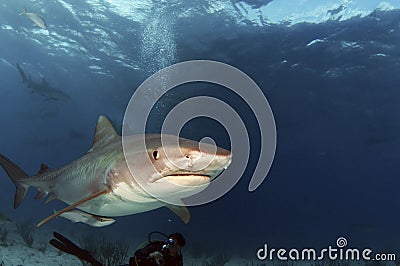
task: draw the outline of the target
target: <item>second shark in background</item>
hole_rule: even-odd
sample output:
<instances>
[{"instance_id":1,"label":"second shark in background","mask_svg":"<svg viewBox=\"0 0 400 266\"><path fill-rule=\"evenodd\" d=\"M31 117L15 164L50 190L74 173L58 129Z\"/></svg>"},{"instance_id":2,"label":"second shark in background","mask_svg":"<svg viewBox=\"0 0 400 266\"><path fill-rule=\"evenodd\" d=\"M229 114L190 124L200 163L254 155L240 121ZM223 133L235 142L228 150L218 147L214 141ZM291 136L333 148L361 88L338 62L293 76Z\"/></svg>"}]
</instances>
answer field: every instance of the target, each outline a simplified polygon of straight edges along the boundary
<instances>
[{"instance_id":1,"label":"second shark in background","mask_svg":"<svg viewBox=\"0 0 400 266\"><path fill-rule=\"evenodd\" d=\"M41 82L37 82L33 81L30 75L27 76L26 74L21 68L17 62L17 65L16 65L22 79L23 83L26 83L28 88L32 89L32 93L36 93L42 96L47 100L69 100L71 97L63 91L52 86L47 82L45 78L44 79L43 77Z\"/></svg>"}]
</instances>

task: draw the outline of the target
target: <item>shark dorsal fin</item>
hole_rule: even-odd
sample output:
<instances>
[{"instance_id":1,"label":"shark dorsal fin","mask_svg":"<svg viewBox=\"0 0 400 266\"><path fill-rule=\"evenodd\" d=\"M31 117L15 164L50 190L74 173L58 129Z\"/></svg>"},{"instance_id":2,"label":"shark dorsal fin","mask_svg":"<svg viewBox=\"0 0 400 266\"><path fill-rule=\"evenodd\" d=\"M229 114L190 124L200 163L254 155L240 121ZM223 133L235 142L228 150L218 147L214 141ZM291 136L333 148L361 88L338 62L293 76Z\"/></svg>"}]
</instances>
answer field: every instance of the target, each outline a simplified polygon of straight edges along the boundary
<instances>
[{"instance_id":1,"label":"shark dorsal fin","mask_svg":"<svg viewBox=\"0 0 400 266\"><path fill-rule=\"evenodd\" d=\"M42 163L40 168L38 172L38 174L42 174L47 171L51 169L47 166L47 165Z\"/></svg>"},{"instance_id":2,"label":"shark dorsal fin","mask_svg":"<svg viewBox=\"0 0 400 266\"><path fill-rule=\"evenodd\" d=\"M111 142L120 138L118 134L116 132L111 123L107 117L103 115L99 117L96 128L96 131L92 148L89 152L96 149L96 148L101 147Z\"/></svg>"},{"instance_id":3,"label":"shark dorsal fin","mask_svg":"<svg viewBox=\"0 0 400 266\"><path fill-rule=\"evenodd\" d=\"M27 12L26 8L24 7L23 11L18 15L25 15Z\"/></svg>"}]
</instances>

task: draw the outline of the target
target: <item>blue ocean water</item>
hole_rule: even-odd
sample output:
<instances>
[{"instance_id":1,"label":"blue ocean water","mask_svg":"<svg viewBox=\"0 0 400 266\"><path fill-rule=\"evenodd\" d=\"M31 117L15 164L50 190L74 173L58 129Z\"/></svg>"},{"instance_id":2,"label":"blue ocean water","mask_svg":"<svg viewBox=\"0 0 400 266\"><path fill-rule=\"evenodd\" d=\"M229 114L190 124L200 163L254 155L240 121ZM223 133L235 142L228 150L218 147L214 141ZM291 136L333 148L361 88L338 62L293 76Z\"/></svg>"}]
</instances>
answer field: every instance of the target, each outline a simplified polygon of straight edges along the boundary
<instances>
[{"instance_id":1,"label":"blue ocean water","mask_svg":"<svg viewBox=\"0 0 400 266\"><path fill-rule=\"evenodd\" d=\"M271 170L262 185L253 192L248 192L248 183L257 163L261 147L258 123L249 106L236 95L221 87L208 84L195 84L179 87L163 98L155 107L148 131L158 132L169 109L192 95L205 95L217 97L233 106L245 121L249 132L251 147L250 161L245 173L235 187L220 199L205 205L190 208L191 220L186 226L171 212L164 208L149 212L116 218L117 222L109 227L93 228L58 218L46 226L69 235L91 234L124 240L134 247L144 240L150 231L182 232L188 240L187 252L200 249L205 254L222 251L256 260L256 251L266 243L276 248L307 247L321 248L336 244L337 237L346 237L350 246L400 255L399 201L400 101L400 29L399 1L113 1L6 1L0 2L0 117L1 125L0 152L12 160L29 174L36 174L42 162L54 168L65 165L83 154L91 147L97 118L103 114L110 118L120 134L124 112L132 93L147 78L158 70L178 62L200 59L214 60L229 64L247 73L260 87L267 98L275 117L277 136L277 150ZM66 205L60 202L47 204L33 199L37 191L31 189L20 207L12 209L15 189L5 172L0 171L0 211L17 222L30 221L37 222ZM211 136L224 148L231 147L226 133L219 123L205 119L196 119L182 129L183 136L197 140L204 136ZM35 82L42 84L44 78L51 87L68 95L68 99L47 93L36 93L22 81L17 65ZM40 29L24 16L17 16L25 6L31 12L41 14L47 22L48 30Z\"/></svg>"}]
</instances>

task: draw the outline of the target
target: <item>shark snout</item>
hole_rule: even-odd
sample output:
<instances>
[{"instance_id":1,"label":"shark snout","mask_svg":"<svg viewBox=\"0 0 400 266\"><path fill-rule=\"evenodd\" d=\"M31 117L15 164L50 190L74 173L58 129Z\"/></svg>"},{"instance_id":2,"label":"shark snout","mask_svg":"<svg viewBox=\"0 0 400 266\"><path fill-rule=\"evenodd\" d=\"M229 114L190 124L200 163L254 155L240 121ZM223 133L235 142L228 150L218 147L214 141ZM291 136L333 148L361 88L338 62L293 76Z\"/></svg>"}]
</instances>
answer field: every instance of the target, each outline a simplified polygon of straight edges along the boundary
<instances>
[{"instance_id":1,"label":"shark snout","mask_svg":"<svg viewBox=\"0 0 400 266\"><path fill-rule=\"evenodd\" d=\"M232 153L228 151L222 155L216 155L216 158L213 164L215 169L218 173L216 174L218 175L228 168L232 161Z\"/></svg>"},{"instance_id":2,"label":"shark snout","mask_svg":"<svg viewBox=\"0 0 400 266\"><path fill-rule=\"evenodd\" d=\"M231 163L232 161L232 153L228 153L230 154L228 155L223 156L221 160L221 164L224 165L224 170L226 170Z\"/></svg>"},{"instance_id":3,"label":"shark snout","mask_svg":"<svg viewBox=\"0 0 400 266\"><path fill-rule=\"evenodd\" d=\"M201 158L197 162L193 164L192 170L198 173L202 174L207 175L211 178L218 176L222 172L228 168L232 161L232 154L230 151L220 148L219 147L215 154L202 154Z\"/></svg>"}]
</instances>

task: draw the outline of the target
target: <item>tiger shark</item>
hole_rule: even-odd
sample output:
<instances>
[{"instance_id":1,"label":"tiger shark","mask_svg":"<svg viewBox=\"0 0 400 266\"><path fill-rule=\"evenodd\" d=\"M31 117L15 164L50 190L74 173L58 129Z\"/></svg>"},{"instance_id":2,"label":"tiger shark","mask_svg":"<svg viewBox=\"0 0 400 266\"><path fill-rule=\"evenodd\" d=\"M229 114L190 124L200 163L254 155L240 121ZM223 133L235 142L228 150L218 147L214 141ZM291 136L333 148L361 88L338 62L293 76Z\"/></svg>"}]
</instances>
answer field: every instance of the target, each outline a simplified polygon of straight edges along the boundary
<instances>
[{"instance_id":1,"label":"tiger shark","mask_svg":"<svg viewBox=\"0 0 400 266\"><path fill-rule=\"evenodd\" d=\"M41 82L36 82L32 79L30 75L27 76L18 63L17 64L16 66L22 79L23 83L26 83L27 87L31 89L32 93L34 93L38 94L42 96L47 100L67 100L71 99L71 97L63 91L52 86L47 82L45 78L42 78Z\"/></svg>"},{"instance_id":2,"label":"tiger shark","mask_svg":"<svg viewBox=\"0 0 400 266\"><path fill-rule=\"evenodd\" d=\"M91 214L105 217L122 216L149 211L165 206L174 212L187 224L190 219L190 214L184 203L173 205L162 200L154 194L181 199L187 196L196 194L207 187L211 180L219 175L230 165L232 158L231 152L210 144L202 143L187 139L179 138L179 145L170 144L175 142L168 142L164 146L164 139L177 139L178 137L170 135L150 134L126 136L130 149L125 150L122 144L122 138L118 135L106 116L99 116L92 148L81 157L70 163L57 169L51 169L42 164L38 173L30 177L14 163L0 153L0 164L16 186L16 191L14 199L14 209L20 205L30 186L35 188L39 191L34 199L41 199L49 195L47 202L57 199L67 203L68 207L53 214L39 223L38 227L60 215L76 208ZM146 149L137 148L144 138L146 145ZM128 164L133 162L136 168L130 169ZM151 167L144 162L150 159ZM178 186L170 186L171 182Z\"/></svg>"}]
</instances>

